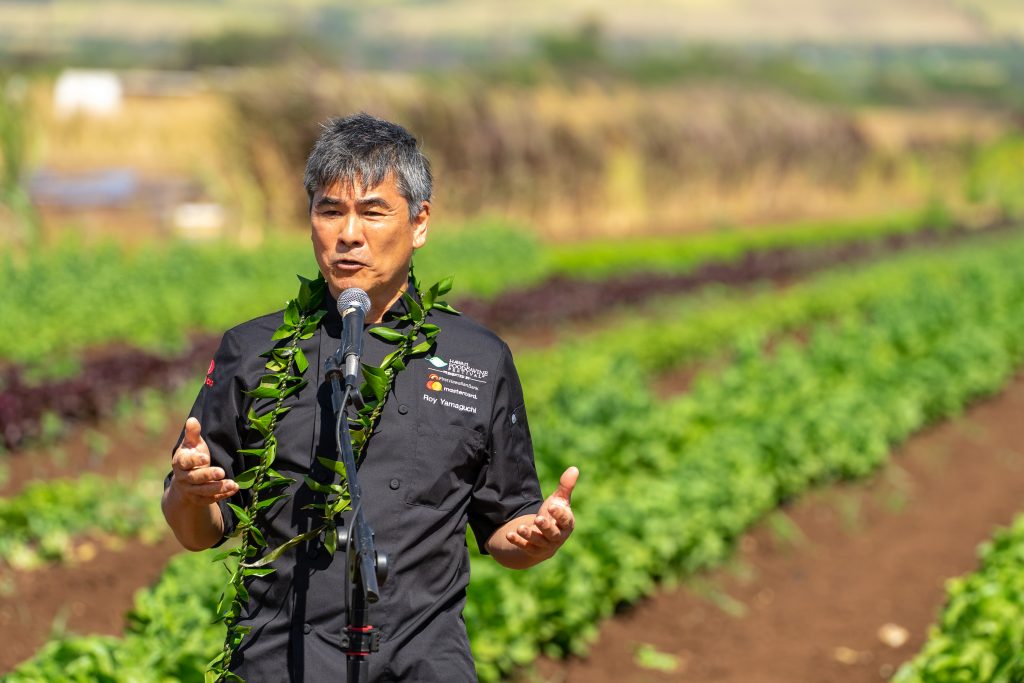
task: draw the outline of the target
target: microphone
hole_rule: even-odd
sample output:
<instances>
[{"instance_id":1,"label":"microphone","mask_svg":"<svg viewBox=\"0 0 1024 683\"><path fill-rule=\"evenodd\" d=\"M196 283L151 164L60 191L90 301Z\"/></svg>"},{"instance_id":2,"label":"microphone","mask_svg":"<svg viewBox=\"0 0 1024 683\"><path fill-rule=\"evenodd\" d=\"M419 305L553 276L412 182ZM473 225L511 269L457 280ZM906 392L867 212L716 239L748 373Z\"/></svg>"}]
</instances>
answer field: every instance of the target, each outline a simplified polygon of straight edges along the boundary
<instances>
[{"instance_id":1,"label":"microphone","mask_svg":"<svg viewBox=\"0 0 1024 683\"><path fill-rule=\"evenodd\" d=\"M343 369L346 386L357 387L356 382L362 353L363 333L365 318L370 309L371 303L368 295L364 290L353 287L343 291L337 301L338 310L342 317L342 333L340 350L343 360Z\"/></svg>"}]
</instances>

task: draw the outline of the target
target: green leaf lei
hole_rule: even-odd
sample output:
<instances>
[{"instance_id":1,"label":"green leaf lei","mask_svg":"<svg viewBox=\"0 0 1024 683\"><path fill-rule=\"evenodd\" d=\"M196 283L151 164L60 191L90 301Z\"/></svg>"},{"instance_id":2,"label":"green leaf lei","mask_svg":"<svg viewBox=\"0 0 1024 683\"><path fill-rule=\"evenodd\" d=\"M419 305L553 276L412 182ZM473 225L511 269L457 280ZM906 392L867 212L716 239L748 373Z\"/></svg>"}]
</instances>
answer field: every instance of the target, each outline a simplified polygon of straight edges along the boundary
<instances>
[{"instance_id":1,"label":"green leaf lei","mask_svg":"<svg viewBox=\"0 0 1024 683\"><path fill-rule=\"evenodd\" d=\"M273 573L275 568L267 566L296 545L321 536L325 549L332 554L336 551L336 517L350 507L346 473L342 462L319 456L319 461L338 476L337 483L323 484L307 476L304 482L310 489L325 495L324 502L307 506L321 511L323 520L320 526L297 536L251 561L268 544L259 526L259 513L285 498L287 494L274 494L272 489L294 482L271 468L277 453L276 429L279 419L291 409L283 406L284 400L302 389L309 382L302 377L309 364L297 342L312 337L326 312L321 306L327 287L323 275L311 280L298 275L300 286L298 297L287 302L282 324L270 338L278 344L260 356L268 359L258 385L244 393L256 399L247 416L249 427L261 436L263 445L259 448L241 449L239 453L254 459L257 464L234 477L240 488L253 490L246 508L228 503L239 521L233 535L241 538L238 545L216 556L215 562L235 556L238 560L217 606L217 619L227 625L227 633L222 651L207 665L206 682L231 681L244 683L243 679L229 670L233 655L251 628L236 623L250 597L245 584L246 577L262 577ZM384 358L379 367L362 364L364 381L360 388L364 403L355 420L349 421L352 444L357 464L361 463L397 373L405 369L408 358L424 355L434 348L439 326L426 322L429 311L435 309L457 314L456 310L439 298L451 290L453 278L449 276L424 292L409 268L417 298L405 292L402 296L408 312L395 320L412 324L405 333L386 327L374 327L369 333L398 347Z\"/></svg>"}]
</instances>

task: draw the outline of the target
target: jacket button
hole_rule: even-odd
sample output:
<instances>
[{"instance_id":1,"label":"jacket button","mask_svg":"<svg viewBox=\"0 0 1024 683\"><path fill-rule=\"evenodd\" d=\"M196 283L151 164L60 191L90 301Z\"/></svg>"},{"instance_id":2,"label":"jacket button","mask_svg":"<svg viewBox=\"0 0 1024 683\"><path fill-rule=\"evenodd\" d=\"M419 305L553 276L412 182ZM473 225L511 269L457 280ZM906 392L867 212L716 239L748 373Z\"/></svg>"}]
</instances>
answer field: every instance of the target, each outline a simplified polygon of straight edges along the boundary
<instances>
[{"instance_id":1,"label":"jacket button","mask_svg":"<svg viewBox=\"0 0 1024 683\"><path fill-rule=\"evenodd\" d=\"M396 478L392 478L389 483L389 486L392 490L396 490L400 488L400 481Z\"/></svg>"},{"instance_id":2,"label":"jacket button","mask_svg":"<svg viewBox=\"0 0 1024 683\"><path fill-rule=\"evenodd\" d=\"M398 405L398 412L403 415L407 414L409 410L407 405L403 404Z\"/></svg>"},{"instance_id":3,"label":"jacket button","mask_svg":"<svg viewBox=\"0 0 1024 683\"><path fill-rule=\"evenodd\" d=\"M308 635L311 631L312 629L310 625L311 624L306 623L303 627L303 633Z\"/></svg>"}]
</instances>

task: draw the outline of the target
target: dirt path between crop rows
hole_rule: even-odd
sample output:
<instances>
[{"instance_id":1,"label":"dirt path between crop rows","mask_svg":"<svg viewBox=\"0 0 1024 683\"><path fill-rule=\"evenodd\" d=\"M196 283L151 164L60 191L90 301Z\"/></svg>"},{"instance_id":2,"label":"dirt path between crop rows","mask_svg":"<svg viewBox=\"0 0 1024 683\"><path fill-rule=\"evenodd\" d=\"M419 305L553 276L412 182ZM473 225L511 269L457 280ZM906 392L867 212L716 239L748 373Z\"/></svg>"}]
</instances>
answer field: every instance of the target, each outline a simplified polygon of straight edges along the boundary
<instances>
[{"instance_id":1,"label":"dirt path between crop rows","mask_svg":"<svg viewBox=\"0 0 1024 683\"><path fill-rule=\"evenodd\" d=\"M735 560L727 567L696 578L675 590L666 589L605 623L589 658L559 662L543 661L525 679L564 683L645 682L732 683L867 683L885 680L921 647L944 599L944 579L976 569L976 545L990 537L995 526L1009 523L1024 505L1024 375L1000 395L976 405L961 418L929 428L898 449L892 463L866 482L833 486L811 493L759 525L741 540ZM643 668L635 662L639 645L648 644L676 658L673 672Z\"/></svg>"}]
</instances>

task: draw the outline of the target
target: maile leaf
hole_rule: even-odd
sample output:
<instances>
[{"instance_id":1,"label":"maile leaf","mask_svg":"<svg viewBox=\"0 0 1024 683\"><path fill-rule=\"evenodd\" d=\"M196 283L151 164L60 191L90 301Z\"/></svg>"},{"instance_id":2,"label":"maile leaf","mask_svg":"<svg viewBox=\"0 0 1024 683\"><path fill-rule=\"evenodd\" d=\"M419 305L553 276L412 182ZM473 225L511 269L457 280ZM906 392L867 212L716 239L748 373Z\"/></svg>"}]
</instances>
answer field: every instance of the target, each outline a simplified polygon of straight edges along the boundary
<instances>
[{"instance_id":1,"label":"maile leaf","mask_svg":"<svg viewBox=\"0 0 1024 683\"><path fill-rule=\"evenodd\" d=\"M253 542L257 545L264 548L267 544L265 539L262 533L256 525L251 525L247 527L249 531L253 538Z\"/></svg>"},{"instance_id":2,"label":"maile leaf","mask_svg":"<svg viewBox=\"0 0 1024 683\"><path fill-rule=\"evenodd\" d=\"M388 377L386 373L383 369L365 364L362 364L363 373L366 384L369 386L374 396L379 400L383 400L386 393L388 382Z\"/></svg>"},{"instance_id":3,"label":"maile leaf","mask_svg":"<svg viewBox=\"0 0 1024 683\"><path fill-rule=\"evenodd\" d=\"M320 463L340 476L344 479L346 476L346 472L344 464L341 461L328 458L321 456L316 457Z\"/></svg>"},{"instance_id":4,"label":"maile leaf","mask_svg":"<svg viewBox=\"0 0 1024 683\"><path fill-rule=\"evenodd\" d=\"M457 315L461 314L457 310L445 302L442 301L438 301L434 303L433 309L440 310L453 314Z\"/></svg>"},{"instance_id":5,"label":"maile leaf","mask_svg":"<svg viewBox=\"0 0 1024 683\"><path fill-rule=\"evenodd\" d=\"M312 281L298 274L297 276L300 282L300 287L297 299L298 306L303 310L308 310L315 303L312 294Z\"/></svg>"},{"instance_id":6,"label":"maile leaf","mask_svg":"<svg viewBox=\"0 0 1024 683\"><path fill-rule=\"evenodd\" d=\"M271 506L275 503L279 501L288 497L287 494L282 494L264 500L260 500L253 506L257 510L261 510Z\"/></svg>"},{"instance_id":7,"label":"maile leaf","mask_svg":"<svg viewBox=\"0 0 1024 683\"><path fill-rule=\"evenodd\" d=\"M246 391L243 393L255 398L280 398L282 394L282 390L271 387L261 386L251 390Z\"/></svg>"},{"instance_id":8,"label":"maile leaf","mask_svg":"<svg viewBox=\"0 0 1024 683\"><path fill-rule=\"evenodd\" d=\"M307 486L313 491L326 494L332 493L330 486L322 483L309 476L305 476L304 480Z\"/></svg>"},{"instance_id":9,"label":"maile leaf","mask_svg":"<svg viewBox=\"0 0 1024 683\"><path fill-rule=\"evenodd\" d=\"M419 322L423 319L424 315L423 309L415 299L406 292L404 292L402 297L408 308L410 317L414 322Z\"/></svg>"},{"instance_id":10,"label":"maile leaf","mask_svg":"<svg viewBox=\"0 0 1024 683\"><path fill-rule=\"evenodd\" d=\"M244 526L252 524L252 519L244 509L239 506L232 503L226 503L234 512L239 522L239 526Z\"/></svg>"},{"instance_id":11,"label":"maile leaf","mask_svg":"<svg viewBox=\"0 0 1024 683\"><path fill-rule=\"evenodd\" d=\"M238 485L239 489L247 489L252 486L260 470L261 466L256 466L245 471L234 477L234 481Z\"/></svg>"},{"instance_id":12,"label":"maile leaf","mask_svg":"<svg viewBox=\"0 0 1024 683\"><path fill-rule=\"evenodd\" d=\"M301 374L305 372L309 364L301 348L295 347L294 359L296 370Z\"/></svg>"},{"instance_id":13,"label":"maile leaf","mask_svg":"<svg viewBox=\"0 0 1024 683\"><path fill-rule=\"evenodd\" d=\"M298 324L301 316L298 304L296 300L290 300L287 304L284 314L284 322L293 327Z\"/></svg>"},{"instance_id":14,"label":"maile leaf","mask_svg":"<svg viewBox=\"0 0 1024 683\"><path fill-rule=\"evenodd\" d=\"M295 333L296 329L293 325L283 324L275 331L271 338L272 341L289 338Z\"/></svg>"},{"instance_id":15,"label":"maile leaf","mask_svg":"<svg viewBox=\"0 0 1024 683\"><path fill-rule=\"evenodd\" d=\"M337 534L335 526L330 526L326 529L324 541L324 547L327 552L332 555L337 551Z\"/></svg>"},{"instance_id":16,"label":"maile leaf","mask_svg":"<svg viewBox=\"0 0 1024 683\"><path fill-rule=\"evenodd\" d=\"M381 326L369 329L369 333L387 342L397 342L406 339L405 335L397 331L387 327Z\"/></svg>"},{"instance_id":17,"label":"maile leaf","mask_svg":"<svg viewBox=\"0 0 1024 683\"><path fill-rule=\"evenodd\" d=\"M409 353L410 355L414 355L427 352L433 347L434 342L432 340L428 340L418 344L411 349Z\"/></svg>"},{"instance_id":18,"label":"maile leaf","mask_svg":"<svg viewBox=\"0 0 1024 683\"><path fill-rule=\"evenodd\" d=\"M454 280L454 275L449 275L438 282L436 286L438 289L438 294L441 295L447 294L452 289Z\"/></svg>"},{"instance_id":19,"label":"maile leaf","mask_svg":"<svg viewBox=\"0 0 1024 683\"><path fill-rule=\"evenodd\" d=\"M261 568L249 567L243 569L243 576L249 576L264 577L275 572L277 568Z\"/></svg>"},{"instance_id":20,"label":"maile leaf","mask_svg":"<svg viewBox=\"0 0 1024 683\"><path fill-rule=\"evenodd\" d=\"M229 557L236 556L240 555L240 547L234 547L219 553L214 556L211 561L216 562L225 560Z\"/></svg>"},{"instance_id":21,"label":"maile leaf","mask_svg":"<svg viewBox=\"0 0 1024 683\"><path fill-rule=\"evenodd\" d=\"M286 398L294 394L300 390L308 384L308 380L303 380L289 387L281 392L281 398Z\"/></svg>"},{"instance_id":22,"label":"maile leaf","mask_svg":"<svg viewBox=\"0 0 1024 683\"><path fill-rule=\"evenodd\" d=\"M274 561L289 549L311 538L315 538L323 529L323 527L310 530L291 539L274 549L256 561L251 563L242 563L241 567L248 568L262 567Z\"/></svg>"}]
</instances>

